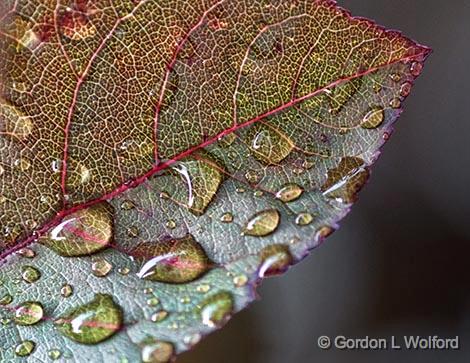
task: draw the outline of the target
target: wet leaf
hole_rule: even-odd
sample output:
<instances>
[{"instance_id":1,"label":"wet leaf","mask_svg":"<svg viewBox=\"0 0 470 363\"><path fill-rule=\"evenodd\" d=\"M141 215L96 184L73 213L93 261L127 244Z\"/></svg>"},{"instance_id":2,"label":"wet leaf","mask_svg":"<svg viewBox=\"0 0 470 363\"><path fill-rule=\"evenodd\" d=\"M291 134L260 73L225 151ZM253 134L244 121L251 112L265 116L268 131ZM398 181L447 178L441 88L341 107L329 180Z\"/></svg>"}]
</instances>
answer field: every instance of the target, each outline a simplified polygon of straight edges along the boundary
<instances>
[{"instance_id":1,"label":"wet leaf","mask_svg":"<svg viewBox=\"0 0 470 363\"><path fill-rule=\"evenodd\" d=\"M170 1L165 7L159 1L63 0L7 0L0 3L0 245L2 263L0 273L1 361L42 361L63 359L78 362L165 362L191 347L253 301L255 287L262 278L284 272L335 230L368 179L370 166L375 162L425 61L430 50L362 18L355 18L329 0L307 1Z\"/></svg>"}]
</instances>

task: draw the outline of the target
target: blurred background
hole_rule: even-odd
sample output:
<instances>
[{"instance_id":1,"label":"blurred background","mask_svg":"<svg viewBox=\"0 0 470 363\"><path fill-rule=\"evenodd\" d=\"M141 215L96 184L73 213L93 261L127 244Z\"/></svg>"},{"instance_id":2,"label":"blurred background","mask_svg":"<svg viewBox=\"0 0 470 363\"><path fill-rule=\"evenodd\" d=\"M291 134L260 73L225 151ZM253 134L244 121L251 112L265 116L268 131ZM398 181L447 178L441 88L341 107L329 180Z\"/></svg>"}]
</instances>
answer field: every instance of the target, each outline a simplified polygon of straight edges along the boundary
<instances>
[{"instance_id":1,"label":"blurred background","mask_svg":"<svg viewBox=\"0 0 470 363\"><path fill-rule=\"evenodd\" d=\"M301 263L295 266L283 277L266 280L259 290L261 300L233 318L225 328L206 339L192 351L181 356L178 363L209 363L374 362L426 362L465 363L470 362L470 186L470 121L467 109L470 103L470 0L338 0L340 5L351 10L354 15L370 18L389 28L400 29L406 35L434 49L397 125L396 130L375 167L371 179L351 213L343 222L341 228ZM457 351L344 351L333 349L322 351L316 344L320 335L358 337L384 337L410 335L453 337L459 334L461 348Z\"/></svg>"}]
</instances>

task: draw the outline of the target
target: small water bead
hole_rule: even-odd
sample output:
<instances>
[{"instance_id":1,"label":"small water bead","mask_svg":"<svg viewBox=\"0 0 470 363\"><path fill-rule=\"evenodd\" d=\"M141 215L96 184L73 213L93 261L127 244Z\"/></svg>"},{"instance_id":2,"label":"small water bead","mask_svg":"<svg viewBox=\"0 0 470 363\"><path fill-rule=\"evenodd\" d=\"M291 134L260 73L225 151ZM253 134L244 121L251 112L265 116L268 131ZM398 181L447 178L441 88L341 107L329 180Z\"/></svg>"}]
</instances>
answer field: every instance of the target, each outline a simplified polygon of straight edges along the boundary
<instances>
[{"instance_id":1,"label":"small water bead","mask_svg":"<svg viewBox=\"0 0 470 363\"><path fill-rule=\"evenodd\" d=\"M154 297L147 300L147 305L153 307L157 306L160 302L160 300L158 298Z\"/></svg>"},{"instance_id":2,"label":"small water bead","mask_svg":"<svg viewBox=\"0 0 470 363\"><path fill-rule=\"evenodd\" d=\"M390 73L390 77L394 82L398 83L401 79L401 75L397 73L392 73L391 75Z\"/></svg>"},{"instance_id":3,"label":"small water bead","mask_svg":"<svg viewBox=\"0 0 470 363\"><path fill-rule=\"evenodd\" d=\"M108 275L112 269L113 265L106 260L102 258L100 258L92 263L91 269L93 274L98 277L104 277Z\"/></svg>"},{"instance_id":4,"label":"small water bead","mask_svg":"<svg viewBox=\"0 0 470 363\"><path fill-rule=\"evenodd\" d=\"M13 300L13 298L11 294L4 294L0 299L0 306L3 306L11 304Z\"/></svg>"},{"instance_id":5,"label":"small water bead","mask_svg":"<svg viewBox=\"0 0 470 363\"><path fill-rule=\"evenodd\" d=\"M61 356L62 355L61 351L56 349L51 349L53 350L48 351L48 357L52 360L58 360Z\"/></svg>"},{"instance_id":6,"label":"small water bead","mask_svg":"<svg viewBox=\"0 0 470 363\"><path fill-rule=\"evenodd\" d=\"M166 225L167 228L171 229L175 229L177 226L176 222L174 220L171 220L167 221L165 225Z\"/></svg>"},{"instance_id":7,"label":"small water bead","mask_svg":"<svg viewBox=\"0 0 470 363\"><path fill-rule=\"evenodd\" d=\"M135 203L130 200L125 200L121 203L120 207L121 209L126 211L131 210L135 208Z\"/></svg>"},{"instance_id":8,"label":"small water bead","mask_svg":"<svg viewBox=\"0 0 470 363\"><path fill-rule=\"evenodd\" d=\"M192 281L203 275L210 267L212 263L199 243L198 244L192 235L188 235L180 239L175 239L143 243L133 250L133 256L140 260L144 260L145 262L137 274L138 277L149 280L170 283L184 283Z\"/></svg>"},{"instance_id":9,"label":"small water bead","mask_svg":"<svg viewBox=\"0 0 470 363\"><path fill-rule=\"evenodd\" d=\"M37 323L42 320L44 313L42 305L38 302L30 301L22 304L15 309L15 315L14 319L17 324L22 325L33 325Z\"/></svg>"},{"instance_id":10,"label":"small water bead","mask_svg":"<svg viewBox=\"0 0 470 363\"><path fill-rule=\"evenodd\" d=\"M41 275L40 271L35 268L31 266L24 266L22 269L22 279L28 283L33 283L37 281L41 276Z\"/></svg>"},{"instance_id":11,"label":"small water bead","mask_svg":"<svg viewBox=\"0 0 470 363\"><path fill-rule=\"evenodd\" d=\"M124 276L128 275L130 271L130 268L126 267L122 267L118 269L118 273Z\"/></svg>"},{"instance_id":12,"label":"small water bead","mask_svg":"<svg viewBox=\"0 0 470 363\"><path fill-rule=\"evenodd\" d=\"M199 343L202 338L201 334L197 333L193 333L195 334L188 335L183 338L183 341L185 345L190 347L195 345Z\"/></svg>"},{"instance_id":13,"label":"small water bead","mask_svg":"<svg viewBox=\"0 0 470 363\"><path fill-rule=\"evenodd\" d=\"M65 336L81 344L96 344L107 339L120 330L122 323L122 312L120 307L115 303L110 295L100 294L95 294L94 299L88 303L72 309L59 319L54 322L60 332Z\"/></svg>"},{"instance_id":14,"label":"small water bead","mask_svg":"<svg viewBox=\"0 0 470 363\"><path fill-rule=\"evenodd\" d=\"M210 290L211 286L208 284L201 284L203 285L198 285L196 289L196 291L202 293L206 293Z\"/></svg>"},{"instance_id":15,"label":"small water bead","mask_svg":"<svg viewBox=\"0 0 470 363\"><path fill-rule=\"evenodd\" d=\"M24 340L26 341L23 341L15 347L15 354L20 357L26 357L30 355L34 350L36 346L35 342L28 340Z\"/></svg>"},{"instance_id":16,"label":"small water bead","mask_svg":"<svg viewBox=\"0 0 470 363\"><path fill-rule=\"evenodd\" d=\"M412 86L413 85L409 82L404 82L406 83L403 83L400 89L400 94L402 97L406 97L410 94Z\"/></svg>"},{"instance_id":17,"label":"small water bead","mask_svg":"<svg viewBox=\"0 0 470 363\"><path fill-rule=\"evenodd\" d=\"M160 310L151 315L150 320L153 322L160 322L164 320L168 317L169 313L165 310Z\"/></svg>"},{"instance_id":18,"label":"small water bead","mask_svg":"<svg viewBox=\"0 0 470 363\"><path fill-rule=\"evenodd\" d=\"M286 203L296 200L302 195L303 191L303 190L299 185L292 183L291 184L287 184L280 189L276 194L276 198Z\"/></svg>"},{"instance_id":19,"label":"small water bead","mask_svg":"<svg viewBox=\"0 0 470 363\"><path fill-rule=\"evenodd\" d=\"M189 296L185 296L180 298L180 303L185 304L189 304L191 302L191 298Z\"/></svg>"},{"instance_id":20,"label":"small water bead","mask_svg":"<svg viewBox=\"0 0 470 363\"><path fill-rule=\"evenodd\" d=\"M233 279L233 282L235 286L240 287L245 286L248 281L248 277L246 275L242 274L242 275L235 276Z\"/></svg>"},{"instance_id":21,"label":"small water bead","mask_svg":"<svg viewBox=\"0 0 470 363\"><path fill-rule=\"evenodd\" d=\"M293 258L291 254L288 246L280 244L276 244L265 247L261 252L260 257L261 263L258 272L259 277L263 278L266 277L280 274L286 271L293 262Z\"/></svg>"},{"instance_id":22,"label":"small water bead","mask_svg":"<svg viewBox=\"0 0 470 363\"><path fill-rule=\"evenodd\" d=\"M273 209L269 209L257 213L253 216L252 216L243 229L242 233L243 235L258 236L256 237L266 236L274 232L277 228L279 224L280 220L280 214L277 210Z\"/></svg>"},{"instance_id":23,"label":"small water bead","mask_svg":"<svg viewBox=\"0 0 470 363\"><path fill-rule=\"evenodd\" d=\"M392 99L389 104L391 108L396 109L400 108L401 106L401 100L398 98L396 97Z\"/></svg>"},{"instance_id":24,"label":"small water bead","mask_svg":"<svg viewBox=\"0 0 470 363\"><path fill-rule=\"evenodd\" d=\"M33 258L37 255L36 254L32 249L28 248L23 248L19 250L18 253L20 255L23 257L28 258Z\"/></svg>"},{"instance_id":25,"label":"small water bead","mask_svg":"<svg viewBox=\"0 0 470 363\"><path fill-rule=\"evenodd\" d=\"M204 301L201 305L200 311L203 324L209 327L219 327L227 321L231 315L233 310L233 300L232 296L229 292L223 291L211 296Z\"/></svg>"},{"instance_id":26,"label":"small water bead","mask_svg":"<svg viewBox=\"0 0 470 363\"><path fill-rule=\"evenodd\" d=\"M141 357L143 363L166 363L171 361L174 355L174 349L173 345L169 342L163 341L154 341L148 340L142 344Z\"/></svg>"},{"instance_id":27,"label":"small water bead","mask_svg":"<svg viewBox=\"0 0 470 363\"><path fill-rule=\"evenodd\" d=\"M145 288L144 290L144 294L152 294L154 290L152 289L154 288L148 287L150 288Z\"/></svg>"},{"instance_id":28,"label":"small water bead","mask_svg":"<svg viewBox=\"0 0 470 363\"><path fill-rule=\"evenodd\" d=\"M237 193L245 193L246 191L246 189L242 187L237 187L236 190Z\"/></svg>"},{"instance_id":29,"label":"small water bead","mask_svg":"<svg viewBox=\"0 0 470 363\"><path fill-rule=\"evenodd\" d=\"M411 74L416 77L417 77L421 74L423 67L422 63L418 62L413 62L411 65L410 70Z\"/></svg>"},{"instance_id":30,"label":"small water bead","mask_svg":"<svg viewBox=\"0 0 470 363\"><path fill-rule=\"evenodd\" d=\"M84 256L94 254L107 248L113 237L114 230L113 223L113 215L114 211L112 206L106 202L101 202L90 207L77 211L62 221L59 225L52 229L48 235L38 241L45 245L60 255L66 257L73 257Z\"/></svg>"},{"instance_id":31,"label":"small water bead","mask_svg":"<svg viewBox=\"0 0 470 363\"><path fill-rule=\"evenodd\" d=\"M386 132L384 132L382 136L382 139L385 141L389 140L390 136L390 133Z\"/></svg>"},{"instance_id":32,"label":"small water bead","mask_svg":"<svg viewBox=\"0 0 470 363\"><path fill-rule=\"evenodd\" d=\"M138 237L140 233L139 229L135 226L132 226L127 229L127 235L132 238L134 238Z\"/></svg>"},{"instance_id":33,"label":"small water bead","mask_svg":"<svg viewBox=\"0 0 470 363\"><path fill-rule=\"evenodd\" d=\"M384 120L384 109L380 107L373 107L364 117L361 124L361 127L368 129L376 128L382 124Z\"/></svg>"},{"instance_id":34,"label":"small water bead","mask_svg":"<svg viewBox=\"0 0 470 363\"><path fill-rule=\"evenodd\" d=\"M71 296L73 293L73 288L70 284L67 284L63 285L60 291L61 295L61 296L66 298Z\"/></svg>"},{"instance_id":35,"label":"small water bead","mask_svg":"<svg viewBox=\"0 0 470 363\"><path fill-rule=\"evenodd\" d=\"M295 223L300 226L305 226L310 224L313 220L314 219L312 214L305 212L298 214L295 219Z\"/></svg>"},{"instance_id":36,"label":"small water bead","mask_svg":"<svg viewBox=\"0 0 470 363\"><path fill-rule=\"evenodd\" d=\"M51 166L53 173L57 173L61 172L62 168L62 160L54 160L51 165Z\"/></svg>"},{"instance_id":37,"label":"small water bead","mask_svg":"<svg viewBox=\"0 0 470 363\"><path fill-rule=\"evenodd\" d=\"M228 212L227 212L223 214L220 219L222 223L232 223L234 218L232 213Z\"/></svg>"}]
</instances>

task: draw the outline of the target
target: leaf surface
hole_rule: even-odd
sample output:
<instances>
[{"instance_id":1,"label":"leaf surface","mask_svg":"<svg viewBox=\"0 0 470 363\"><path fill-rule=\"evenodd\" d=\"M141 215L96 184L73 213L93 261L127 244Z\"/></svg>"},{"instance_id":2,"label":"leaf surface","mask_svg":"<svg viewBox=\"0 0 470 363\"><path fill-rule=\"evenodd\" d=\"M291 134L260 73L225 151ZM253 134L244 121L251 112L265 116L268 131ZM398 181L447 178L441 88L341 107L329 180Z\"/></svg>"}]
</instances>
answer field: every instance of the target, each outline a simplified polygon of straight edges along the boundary
<instances>
[{"instance_id":1,"label":"leaf surface","mask_svg":"<svg viewBox=\"0 0 470 363\"><path fill-rule=\"evenodd\" d=\"M0 213L2 258L0 300L4 325L0 331L2 361L13 361L24 355L32 362L63 358L79 362L166 361L191 347L255 298L255 287L263 277L284 272L337 228L338 221L346 215L369 176L369 169L385 143L429 51L394 31L387 31L367 20L353 17L330 1L191 1L13 0L2 2L0 20Z\"/></svg>"}]
</instances>

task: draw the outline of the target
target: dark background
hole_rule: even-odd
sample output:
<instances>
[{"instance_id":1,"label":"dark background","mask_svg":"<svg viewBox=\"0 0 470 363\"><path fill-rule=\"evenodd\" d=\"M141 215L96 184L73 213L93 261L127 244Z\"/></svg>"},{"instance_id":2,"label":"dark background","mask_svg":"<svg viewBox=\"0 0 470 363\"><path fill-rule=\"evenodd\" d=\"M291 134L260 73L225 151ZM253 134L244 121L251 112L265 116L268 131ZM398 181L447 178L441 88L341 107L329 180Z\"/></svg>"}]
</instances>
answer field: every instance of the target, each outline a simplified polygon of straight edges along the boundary
<instances>
[{"instance_id":1,"label":"dark background","mask_svg":"<svg viewBox=\"0 0 470 363\"><path fill-rule=\"evenodd\" d=\"M342 227L308 258L293 268L284 277L266 280L259 290L262 300L234 317L226 327L203 341L191 352L183 354L178 362L193 363L394 362L459 363L470 362L470 228L470 124L467 108L470 104L470 0L343 0L338 3L356 15L370 18L387 27L402 30L404 34L435 49L405 106L405 111L399 121L395 132L374 170L372 178L352 212L342 223ZM452 337L460 335L460 351L360 351L320 350L316 343L320 335L359 337L383 337L413 335Z\"/></svg>"}]
</instances>

